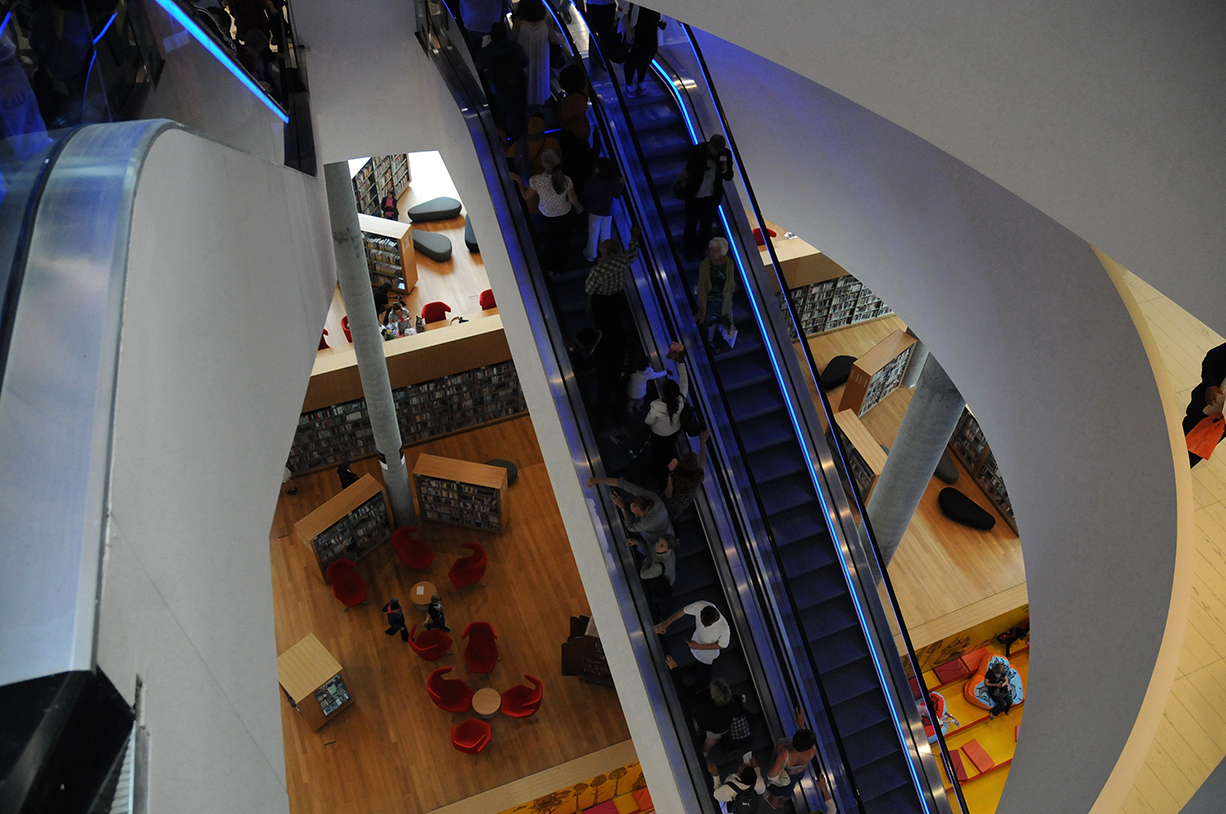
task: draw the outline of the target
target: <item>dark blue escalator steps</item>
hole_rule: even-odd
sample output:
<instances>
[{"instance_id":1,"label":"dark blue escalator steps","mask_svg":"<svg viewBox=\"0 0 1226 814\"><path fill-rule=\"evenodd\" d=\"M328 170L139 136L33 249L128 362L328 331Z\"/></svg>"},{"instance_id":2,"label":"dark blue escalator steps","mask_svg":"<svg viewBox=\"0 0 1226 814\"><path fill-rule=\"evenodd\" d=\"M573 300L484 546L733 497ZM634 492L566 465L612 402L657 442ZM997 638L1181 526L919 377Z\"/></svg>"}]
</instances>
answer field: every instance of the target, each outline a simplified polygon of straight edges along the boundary
<instances>
[{"instance_id":1,"label":"dark blue escalator steps","mask_svg":"<svg viewBox=\"0 0 1226 814\"><path fill-rule=\"evenodd\" d=\"M667 104L647 98L631 100L631 116L635 129L641 137L646 133L659 129L667 129L677 131L681 133L685 132L677 113Z\"/></svg>"},{"instance_id":2,"label":"dark blue escalator steps","mask_svg":"<svg viewBox=\"0 0 1226 814\"><path fill-rule=\"evenodd\" d=\"M677 176L687 163L684 156L670 156L661 157L654 161L649 160L646 167L649 178L654 184L662 200L666 197L673 197L672 186Z\"/></svg>"},{"instance_id":3,"label":"dark blue escalator steps","mask_svg":"<svg viewBox=\"0 0 1226 814\"><path fill-rule=\"evenodd\" d=\"M915 794L914 790L908 787L901 788L897 787L884 794L876 797L864 803L864 814L924 814L925 810Z\"/></svg>"},{"instance_id":4,"label":"dark blue escalator steps","mask_svg":"<svg viewBox=\"0 0 1226 814\"><path fill-rule=\"evenodd\" d=\"M814 491L807 477L803 476L795 476L789 478L779 479L773 482L770 489L760 492L767 515L781 514L815 499Z\"/></svg>"},{"instance_id":5,"label":"dark blue escalator steps","mask_svg":"<svg viewBox=\"0 0 1226 814\"><path fill-rule=\"evenodd\" d=\"M785 577L790 580L798 576L821 569L833 567L841 570L828 536L821 532L807 536L786 546L777 546L777 548Z\"/></svg>"},{"instance_id":6,"label":"dark blue escalator steps","mask_svg":"<svg viewBox=\"0 0 1226 814\"><path fill-rule=\"evenodd\" d=\"M705 588L714 588L719 585L718 574L710 557L701 558L695 557L687 561L678 563L676 578L673 588L674 596L682 595Z\"/></svg>"},{"instance_id":7,"label":"dark blue escalator steps","mask_svg":"<svg viewBox=\"0 0 1226 814\"><path fill-rule=\"evenodd\" d=\"M746 421L738 422L738 429L744 449L747 453L751 453L774 446L795 438L786 416L778 414L772 414Z\"/></svg>"},{"instance_id":8,"label":"dark blue escalator steps","mask_svg":"<svg viewBox=\"0 0 1226 814\"><path fill-rule=\"evenodd\" d=\"M910 774L901 756L897 752L866 766L854 770L857 784L861 794L861 800L865 805L865 811L884 812L904 812L916 810L916 808L897 808L871 807L870 801L883 799L892 792L902 789L913 801L913 806L918 803Z\"/></svg>"},{"instance_id":9,"label":"dark blue escalator steps","mask_svg":"<svg viewBox=\"0 0 1226 814\"><path fill-rule=\"evenodd\" d=\"M868 766L889 755L897 756L900 746L897 735L892 727L874 727L844 738L842 742L850 764L854 767L863 767Z\"/></svg>"},{"instance_id":10,"label":"dark blue escalator steps","mask_svg":"<svg viewBox=\"0 0 1226 814\"><path fill-rule=\"evenodd\" d=\"M803 505L770 518L770 524L777 547L781 548L816 534L822 535L828 542L829 536L824 517L819 506L815 502L811 505ZM770 489L775 479L761 469L765 456L775 453L773 449L754 454L750 463L759 489ZM787 477L784 471L784 463L795 458L781 456L770 460L777 465L773 472L778 473L778 477ZM796 452L793 446L790 452Z\"/></svg>"},{"instance_id":11,"label":"dark blue escalator steps","mask_svg":"<svg viewBox=\"0 0 1226 814\"><path fill-rule=\"evenodd\" d=\"M672 130L661 129L647 134L640 134L640 144L644 154L648 161L660 160L669 157L680 156L684 158L692 145L686 137Z\"/></svg>"},{"instance_id":12,"label":"dark blue escalator steps","mask_svg":"<svg viewBox=\"0 0 1226 814\"><path fill-rule=\"evenodd\" d=\"M835 706L868 692L879 692L880 683L871 658L866 655L863 659L857 660L832 670L821 668L821 676L827 692L827 696L831 705Z\"/></svg>"},{"instance_id":13,"label":"dark blue escalator steps","mask_svg":"<svg viewBox=\"0 0 1226 814\"><path fill-rule=\"evenodd\" d=\"M800 621L806 638L813 639L851 628L858 625L857 616L847 603L836 600L819 603L799 611Z\"/></svg>"},{"instance_id":14,"label":"dark blue escalator steps","mask_svg":"<svg viewBox=\"0 0 1226 814\"><path fill-rule=\"evenodd\" d=\"M762 366L760 359L755 356L739 356L733 355L726 358L716 357L715 363L719 369L719 375L728 393L744 388L760 386L768 382L773 382L773 372L769 365Z\"/></svg>"},{"instance_id":15,"label":"dark blue escalator steps","mask_svg":"<svg viewBox=\"0 0 1226 814\"><path fill-rule=\"evenodd\" d=\"M782 412L785 408L784 400L777 388L769 387L763 387L739 392L737 399L730 403L734 420L741 421L749 419L775 411Z\"/></svg>"},{"instance_id":16,"label":"dark blue escalator steps","mask_svg":"<svg viewBox=\"0 0 1226 814\"><path fill-rule=\"evenodd\" d=\"M847 593L847 587L841 570L834 563L824 568L812 570L798 575L788 575L788 584L799 608L805 608L839 595ZM827 670L830 666L823 660L822 668Z\"/></svg>"},{"instance_id":17,"label":"dark blue escalator steps","mask_svg":"<svg viewBox=\"0 0 1226 814\"><path fill-rule=\"evenodd\" d=\"M816 663L824 670L833 670L866 656L866 644L862 633L857 627L832 633L810 643L810 650ZM841 582L842 576L837 567L831 566L835 571Z\"/></svg>"}]
</instances>

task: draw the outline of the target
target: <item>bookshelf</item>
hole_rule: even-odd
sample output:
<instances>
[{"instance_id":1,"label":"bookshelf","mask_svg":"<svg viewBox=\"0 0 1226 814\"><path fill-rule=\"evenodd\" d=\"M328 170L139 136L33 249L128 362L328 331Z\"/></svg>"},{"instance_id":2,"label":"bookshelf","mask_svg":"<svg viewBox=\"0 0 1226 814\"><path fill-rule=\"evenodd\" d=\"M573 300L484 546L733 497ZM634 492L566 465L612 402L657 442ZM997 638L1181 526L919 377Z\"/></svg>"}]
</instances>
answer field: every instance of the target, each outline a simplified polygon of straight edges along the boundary
<instances>
[{"instance_id":1,"label":"bookshelf","mask_svg":"<svg viewBox=\"0 0 1226 814\"><path fill-rule=\"evenodd\" d=\"M997 463L984 434L968 407L964 409L947 446L952 455L962 463L985 495L1015 532L1017 527L1006 488Z\"/></svg>"},{"instance_id":2,"label":"bookshelf","mask_svg":"<svg viewBox=\"0 0 1226 814\"><path fill-rule=\"evenodd\" d=\"M798 316L802 332L807 336L894 314L893 310L851 274L788 290L788 295Z\"/></svg>"},{"instance_id":3,"label":"bookshelf","mask_svg":"<svg viewBox=\"0 0 1226 814\"><path fill-rule=\"evenodd\" d=\"M900 385L914 349L916 339L900 329L893 332L861 357L854 363L841 399L839 410L853 410L861 417Z\"/></svg>"},{"instance_id":4,"label":"bookshelf","mask_svg":"<svg viewBox=\"0 0 1226 814\"><path fill-rule=\"evenodd\" d=\"M377 285L388 282L397 290L403 292L412 291L418 280L415 251L409 224L359 213L359 226L362 232L367 264L372 284Z\"/></svg>"},{"instance_id":5,"label":"bookshelf","mask_svg":"<svg viewBox=\"0 0 1226 814\"><path fill-rule=\"evenodd\" d=\"M492 532L502 532L505 527L505 498L508 481L507 469L501 467L423 454L418 457L413 471L418 500L418 507L422 518Z\"/></svg>"},{"instance_id":6,"label":"bookshelf","mask_svg":"<svg viewBox=\"0 0 1226 814\"><path fill-rule=\"evenodd\" d=\"M307 636L277 658L280 685L291 705L311 727L313 731L317 731L340 712L352 705L353 699L344 678L342 667L312 633Z\"/></svg>"},{"instance_id":7,"label":"bookshelf","mask_svg":"<svg viewBox=\"0 0 1226 814\"><path fill-rule=\"evenodd\" d=\"M509 360L394 389L393 395L403 442L406 446L528 412L513 362ZM293 475L337 465L347 456L352 459L375 454L374 440L365 399L354 400L302 413L287 465Z\"/></svg>"},{"instance_id":8,"label":"bookshelf","mask_svg":"<svg viewBox=\"0 0 1226 814\"><path fill-rule=\"evenodd\" d=\"M835 427L840 445L845 454L850 474L863 502L867 503L884 467L887 457L879 442L875 439L861 421L855 410L848 409L835 414Z\"/></svg>"},{"instance_id":9,"label":"bookshelf","mask_svg":"<svg viewBox=\"0 0 1226 814\"><path fill-rule=\"evenodd\" d=\"M293 528L295 536L315 553L321 576L325 576L327 565L342 556L358 562L378 546L389 539L393 530L393 522L382 485L370 475L364 475L359 480L296 523Z\"/></svg>"},{"instance_id":10,"label":"bookshelf","mask_svg":"<svg viewBox=\"0 0 1226 814\"><path fill-rule=\"evenodd\" d=\"M407 153L356 159L350 160L349 164L358 212L371 216L382 216L382 199L390 192L397 200L412 181Z\"/></svg>"}]
</instances>

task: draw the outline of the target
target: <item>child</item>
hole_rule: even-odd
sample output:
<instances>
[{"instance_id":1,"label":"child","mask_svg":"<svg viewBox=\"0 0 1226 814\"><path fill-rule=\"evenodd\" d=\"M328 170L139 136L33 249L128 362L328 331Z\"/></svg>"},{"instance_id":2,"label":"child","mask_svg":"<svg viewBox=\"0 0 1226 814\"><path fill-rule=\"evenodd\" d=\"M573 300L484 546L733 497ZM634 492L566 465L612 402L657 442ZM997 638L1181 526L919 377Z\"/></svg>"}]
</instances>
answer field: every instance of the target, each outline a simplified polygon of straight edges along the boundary
<instances>
[{"instance_id":1,"label":"child","mask_svg":"<svg viewBox=\"0 0 1226 814\"><path fill-rule=\"evenodd\" d=\"M645 399L647 382L651 380L662 378L667 375L665 371L656 371L651 367L649 358L644 354L639 355L634 371L630 373L627 389L627 414L632 416L641 409Z\"/></svg>"}]
</instances>

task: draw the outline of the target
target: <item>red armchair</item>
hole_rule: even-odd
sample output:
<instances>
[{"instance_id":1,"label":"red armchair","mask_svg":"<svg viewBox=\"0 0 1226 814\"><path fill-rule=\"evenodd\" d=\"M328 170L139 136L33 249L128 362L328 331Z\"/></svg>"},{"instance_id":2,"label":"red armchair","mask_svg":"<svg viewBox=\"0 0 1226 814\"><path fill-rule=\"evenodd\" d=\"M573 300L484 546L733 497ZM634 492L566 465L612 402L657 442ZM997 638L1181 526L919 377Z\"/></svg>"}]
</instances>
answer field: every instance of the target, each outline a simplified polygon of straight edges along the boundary
<instances>
[{"instance_id":1,"label":"red armchair","mask_svg":"<svg viewBox=\"0 0 1226 814\"><path fill-rule=\"evenodd\" d=\"M462 637L468 639L468 643L463 653L464 660L469 670L474 673L491 673L495 666L499 656L498 646L496 641L497 635L493 627L487 622L478 621L470 623L463 632Z\"/></svg>"},{"instance_id":2,"label":"red armchair","mask_svg":"<svg viewBox=\"0 0 1226 814\"><path fill-rule=\"evenodd\" d=\"M335 597L345 605L345 610L362 603L367 600L367 586L365 580L355 571L356 563L351 559L342 557L335 560L328 565L325 573L326 579L331 585Z\"/></svg>"},{"instance_id":3,"label":"red armchair","mask_svg":"<svg viewBox=\"0 0 1226 814\"><path fill-rule=\"evenodd\" d=\"M535 686L517 685L502 693L501 712L507 716L517 718L525 718L534 715L540 708L543 696L543 682L530 674L524 674L525 678Z\"/></svg>"},{"instance_id":4,"label":"red armchair","mask_svg":"<svg viewBox=\"0 0 1226 814\"><path fill-rule=\"evenodd\" d=\"M454 563L449 572L449 578L456 589L479 583L485 574L488 563L487 553L482 545L478 543L466 543L461 545L472 552L469 556L458 560Z\"/></svg>"},{"instance_id":5,"label":"red armchair","mask_svg":"<svg viewBox=\"0 0 1226 814\"><path fill-rule=\"evenodd\" d=\"M397 528L390 539L397 558L410 569L425 570L434 562L435 553L427 542L417 539L413 535L417 530L416 525Z\"/></svg>"},{"instance_id":6,"label":"red armchair","mask_svg":"<svg viewBox=\"0 0 1226 814\"><path fill-rule=\"evenodd\" d=\"M327 329L323 329L321 335L319 343L318 350L328 349L330 346L326 338L329 333Z\"/></svg>"},{"instance_id":7,"label":"red armchair","mask_svg":"<svg viewBox=\"0 0 1226 814\"><path fill-rule=\"evenodd\" d=\"M489 723L481 719L471 718L464 721L458 726L452 724L451 731L452 743L457 750L474 755L478 754L487 746L491 739L491 728Z\"/></svg>"},{"instance_id":8,"label":"red armchair","mask_svg":"<svg viewBox=\"0 0 1226 814\"><path fill-rule=\"evenodd\" d=\"M448 313L452 310L446 303L439 301L424 304L422 311L422 318L427 323L438 322L446 319Z\"/></svg>"},{"instance_id":9,"label":"red armchair","mask_svg":"<svg viewBox=\"0 0 1226 814\"><path fill-rule=\"evenodd\" d=\"M474 693L470 686L462 679L450 679L444 678L445 674L451 671L451 666L432 671L427 680L427 692L432 701L444 711L456 713L462 713L468 711L471 707L472 697Z\"/></svg>"},{"instance_id":10,"label":"red armchair","mask_svg":"<svg viewBox=\"0 0 1226 814\"><path fill-rule=\"evenodd\" d=\"M341 327L348 343L352 343L353 341L351 331L349 327L349 319L347 315L341 319Z\"/></svg>"},{"instance_id":11,"label":"red armchair","mask_svg":"<svg viewBox=\"0 0 1226 814\"><path fill-rule=\"evenodd\" d=\"M426 630L419 636L415 635L417 626L415 623L409 633L409 638L411 649L424 660L431 661L436 661L448 653L453 643L453 639L445 632L440 630Z\"/></svg>"},{"instance_id":12,"label":"red armchair","mask_svg":"<svg viewBox=\"0 0 1226 814\"><path fill-rule=\"evenodd\" d=\"M491 289L486 289L479 295L479 304L482 310L489 310L497 307L494 295Z\"/></svg>"}]
</instances>

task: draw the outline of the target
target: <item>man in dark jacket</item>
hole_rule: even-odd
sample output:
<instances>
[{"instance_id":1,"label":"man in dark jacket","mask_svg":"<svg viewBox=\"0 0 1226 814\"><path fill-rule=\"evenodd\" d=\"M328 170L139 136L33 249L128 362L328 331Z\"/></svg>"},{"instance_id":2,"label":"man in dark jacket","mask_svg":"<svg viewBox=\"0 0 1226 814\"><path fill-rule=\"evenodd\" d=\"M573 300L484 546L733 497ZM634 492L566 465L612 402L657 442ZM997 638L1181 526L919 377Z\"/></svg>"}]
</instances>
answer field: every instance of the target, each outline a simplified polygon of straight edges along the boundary
<instances>
[{"instance_id":1,"label":"man in dark jacket","mask_svg":"<svg viewBox=\"0 0 1226 814\"><path fill-rule=\"evenodd\" d=\"M380 610L387 614L387 620L389 627L384 633L389 636L399 632L403 641L408 643L409 637L408 632L403 611L397 598L393 598Z\"/></svg>"},{"instance_id":2,"label":"man in dark jacket","mask_svg":"<svg viewBox=\"0 0 1226 814\"><path fill-rule=\"evenodd\" d=\"M707 142L700 143L692 148L686 167L686 185L684 193L686 215L684 237L686 256L692 259L699 257L711 236L714 219L723 196L723 183L733 178L733 160L723 135L716 134Z\"/></svg>"}]
</instances>

